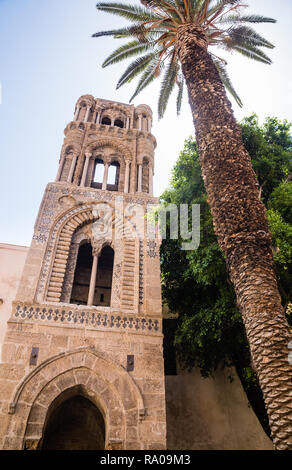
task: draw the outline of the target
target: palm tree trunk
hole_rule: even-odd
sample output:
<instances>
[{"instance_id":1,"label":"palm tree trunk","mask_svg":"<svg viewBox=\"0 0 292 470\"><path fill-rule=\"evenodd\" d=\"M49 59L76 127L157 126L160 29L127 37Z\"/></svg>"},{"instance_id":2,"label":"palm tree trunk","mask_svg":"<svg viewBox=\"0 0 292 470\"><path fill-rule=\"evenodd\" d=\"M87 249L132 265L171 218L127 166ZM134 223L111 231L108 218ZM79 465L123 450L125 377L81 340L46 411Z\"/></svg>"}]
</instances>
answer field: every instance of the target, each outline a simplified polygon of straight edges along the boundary
<instances>
[{"instance_id":1,"label":"palm tree trunk","mask_svg":"<svg viewBox=\"0 0 292 470\"><path fill-rule=\"evenodd\" d=\"M292 449L292 366L288 361L288 344L291 338L278 290L273 264L270 233L268 227L265 208L259 197L259 188L249 155L243 146L241 130L234 117L233 112L217 70L207 49L207 43L204 31L198 25L182 25L178 31L176 47L188 88L190 104L195 126L202 172L219 244L225 255L228 271L235 288L238 304L244 321L252 357L263 393L270 423L274 445L278 449Z\"/></svg>"}]
</instances>

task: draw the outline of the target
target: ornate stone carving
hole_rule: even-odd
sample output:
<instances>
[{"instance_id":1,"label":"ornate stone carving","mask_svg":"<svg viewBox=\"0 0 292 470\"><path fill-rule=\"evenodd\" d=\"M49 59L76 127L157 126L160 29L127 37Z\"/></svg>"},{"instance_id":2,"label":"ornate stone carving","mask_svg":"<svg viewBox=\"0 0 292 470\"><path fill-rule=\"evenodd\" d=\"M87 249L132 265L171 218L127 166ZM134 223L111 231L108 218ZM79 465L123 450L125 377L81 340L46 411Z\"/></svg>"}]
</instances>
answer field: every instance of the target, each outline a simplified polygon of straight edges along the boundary
<instances>
[{"instance_id":1,"label":"ornate stone carving","mask_svg":"<svg viewBox=\"0 0 292 470\"><path fill-rule=\"evenodd\" d=\"M73 305L61 305L57 307L54 304L38 305L23 304L17 305L13 313L12 318L27 321L47 322L55 324L60 323L64 325L77 325L94 329L116 329L132 331L145 334L148 333L161 333L161 320L145 317L138 317L132 314L119 313L121 314L114 313L108 307L79 308Z\"/></svg>"}]
</instances>

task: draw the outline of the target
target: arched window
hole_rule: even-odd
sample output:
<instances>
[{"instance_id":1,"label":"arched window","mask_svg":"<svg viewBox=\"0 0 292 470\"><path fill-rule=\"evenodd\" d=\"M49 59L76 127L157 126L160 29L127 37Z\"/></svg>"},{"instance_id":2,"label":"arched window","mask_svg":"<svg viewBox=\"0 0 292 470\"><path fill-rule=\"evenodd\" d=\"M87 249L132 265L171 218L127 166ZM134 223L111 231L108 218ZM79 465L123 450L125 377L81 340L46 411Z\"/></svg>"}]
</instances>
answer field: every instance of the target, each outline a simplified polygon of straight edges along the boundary
<instances>
[{"instance_id":1,"label":"arched window","mask_svg":"<svg viewBox=\"0 0 292 470\"><path fill-rule=\"evenodd\" d=\"M77 260L75 271L74 280L72 290L70 303L73 304L83 305L87 305L91 275L92 266L93 262L92 252L92 248L90 243L85 243L79 247L78 255Z\"/></svg>"},{"instance_id":2,"label":"arched window","mask_svg":"<svg viewBox=\"0 0 292 470\"><path fill-rule=\"evenodd\" d=\"M119 128L124 128L124 124L123 123L120 119L116 119L114 123L114 126L121 127Z\"/></svg>"},{"instance_id":3,"label":"arched window","mask_svg":"<svg viewBox=\"0 0 292 470\"><path fill-rule=\"evenodd\" d=\"M104 172L104 162L100 159L96 159L94 164L95 166L94 167L93 178L91 186L98 189L101 189L102 187Z\"/></svg>"},{"instance_id":4,"label":"arched window","mask_svg":"<svg viewBox=\"0 0 292 470\"><path fill-rule=\"evenodd\" d=\"M99 258L97 272L97 276L95 296L94 305L101 306L111 306L112 279L114 262L114 250L109 246L105 246L102 250Z\"/></svg>"},{"instance_id":5,"label":"arched window","mask_svg":"<svg viewBox=\"0 0 292 470\"><path fill-rule=\"evenodd\" d=\"M114 191L118 191L119 180L120 170L120 166L119 162L115 161L111 163L111 164L108 171L107 190Z\"/></svg>"},{"instance_id":6,"label":"arched window","mask_svg":"<svg viewBox=\"0 0 292 470\"><path fill-rule=\"evenodd\" d=\"M108 117L104 117L102 120L102 124L108 125L111 126L111 121Z\"/></svg>"},{"instance_id":7,"label":"arched window","mask_svg":"<svg viewBox=\"0 0 292 470\"><path fill-rule=\"evenodd\" d=\"M92 275L92 271L94 267L92 251L92 247L90 243L85 243L79 247L79 248L70 302L72 304L87 305L89 300L89 292ZM114 251L111 247L107 245L102 250L99 256L96 277L93 301L92 305L97 306L110 306L111 302L112 280L114 261Z\"/></svg>"}]
</instances>

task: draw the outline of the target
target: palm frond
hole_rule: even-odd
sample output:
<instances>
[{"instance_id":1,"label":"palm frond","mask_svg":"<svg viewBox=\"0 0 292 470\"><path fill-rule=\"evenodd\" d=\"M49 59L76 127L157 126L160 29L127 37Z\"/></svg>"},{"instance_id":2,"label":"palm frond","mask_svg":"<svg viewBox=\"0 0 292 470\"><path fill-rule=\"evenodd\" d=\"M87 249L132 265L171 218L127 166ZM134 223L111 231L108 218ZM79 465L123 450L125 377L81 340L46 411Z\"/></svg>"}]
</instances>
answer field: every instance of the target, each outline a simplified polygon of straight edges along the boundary
<instances>
[{"instance_id":1,"label":"palm frond","mask_svg":"<svg viewBox=\"0 0 292 470\"><path fill-rule=\"evenodd\" d=\"M215 4L214 5L215 0L214 1L210 1L209 8L206 16L209 18L216 19L219 15L226 14L228 10L229 9L225 10L227 6L228 7L235 9L240 6L240 0L217 0Z\"/></svg>"},{"instance_id":2,"label":"palm frond","mask_svg":"<svg viewBox=\"0 0 292 470\"><path fill-rule=\"evenodd\" d=\"M97 2L96 8L100 11L111 13L135 22L139 21L143 22L161 18L154 13L150 10L143 7L133 5L129 4L125 4L120 2L104 3L106 2Z\"/></svg>"},{"instance_id":3,"label":"palm frond","mask_svg":"<svg viewBox=\"0 0 292 470\"><path fill-rule=\"evenodd\" d=\"M159 71L163 66L163 62L159 64L159 58L157 58L151 62L142 75L139 81L136 89L129 101L132 102L134 98L154 80L158 77L157 70L158 66L159 67Z\"/></svg>"},{"instance_id":4,"label":"palm frond","mask_svg":"<svg viewBox=\"0 0 292 470\"><path fill-rule=\"evenodd\" d=\"M170 17L174 22L180 23L184 22L184 17L181 10L179 3L179 1L173 0L141 0L141 3L148 7L153 9L162 15L166 15Z\"/></svg>"},{"instance_id":5,"label":"palm frond","mask_svg":"<svg viewBox=\"0 0 292 470\"><path fill-rule=\"evenodd\" d=\"M236 26L231 28L228 35L231 47L236 46L242 46L249 45L259 47L266 47L271 49L274 48L274 45L268 41L251 28L246 26L240 25L242 26ZM228 39L226 43L228 47Z\"/></svg>"},{"instance_id":6,"label":"palm frond","mask_svg":"<svg viewBox=\"0 0 292 470\"><path fill-rule=\"evenodd\" d=\"M138 40L133 40L123 45L110 54L104 62L102 66L105 67L119 62L123 60L133 56L147 51L155 46L156 41L145 42L141 42Z\"/></svg>"},{"instance_id":7,"label":"palm frond","mask_svg":"<svg viewBox=\"0 0 292 470\"><path fill-rule=\"evenodd\" d=\"M242 108L243 104L240 98L236 92L230 79L225 66L222 61L221 62L218 58L212 57L214 63L217 69L222 82L227 90L228 90L235 100L237 104Z\"/></svg>"},{"instance_id":8,"label":"palm frond","mask_svg":"<svg viewBox=\"0 0 292 470\"><path fill-rule=\"evenodd\" d=\"M225 24L232 23L230 24L241 23L275 23L278 21L274 19L269 17L265 17L260 15L244 15L244 16L237 14L233 14L228 16L220 18L219 22Z\"/></svg>"},{"instance_id":9,"label":"palm frond","mask_svg":"<svg viewBox=\"0 0 292 470\"><path fill-rule=\"evenodd\" d=\"M120 78L117 85L117 89L121 87L125 83L129 82L140 73L144 71L149 64L158 54L158 52L153 52L140 57L134 61L128 66L126 70Z\"/></svg>"},{"instance_id":10,"label":"palm frond","mask_svg":"<svg viewBox=\"0 0 292 470\"><path fill-rule=\"evenodd\" d=\"M182 101L183 97L184 85L184 80L183 75L180 79L180 81L178 87L178 92L176 104L177 111L177 115L179 115L181 111Z\"/></svg>"},{"instance_id":11,"label":"palm frond","mask_svg":"<svg viewBox=\"0 0 292 470\"><path fill-rule=\"evenodd\" d=\"M136 34L142 33L140 34L144 33L145 29L143 25L139 24L135 25L133 25L113 30L103 31L98 32L93 34L92 37L112 36L121 37L134 37L138 35Z\"/></svg>"},{"instance_id":12,"label":"palm frond","mask_svg":"<svg viewBox=\"0 0 292 470\"><path fill-rule=\"evenodd\" d=\"M247 45L245 46L234 46L232 49L251 59L270 65L272 61L265 53L258 48L251 45Z\"/></svg>"},{"instance_id":13,"label":"palm frond","mask_svg":"<svg viewBox=\"0 0 292 470\"><path fill-rule=\"evenodd\" d=\"M177 76L179 70L179 66L173 55L165 72L162 83L160 91L159 99L158 104L158 116L160 120L163 117L171 94L174 88L176 82Z\"/></svg>"}]
</instances>

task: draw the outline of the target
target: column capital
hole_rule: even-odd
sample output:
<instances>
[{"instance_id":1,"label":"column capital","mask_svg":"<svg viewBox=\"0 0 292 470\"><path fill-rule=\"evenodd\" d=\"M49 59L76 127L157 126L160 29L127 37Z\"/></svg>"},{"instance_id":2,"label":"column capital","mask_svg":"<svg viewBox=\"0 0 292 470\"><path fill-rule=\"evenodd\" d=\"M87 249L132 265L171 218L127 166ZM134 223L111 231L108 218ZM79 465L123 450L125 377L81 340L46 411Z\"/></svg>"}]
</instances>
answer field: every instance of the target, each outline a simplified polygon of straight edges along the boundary
<instances>
[{"instance_id":1,"label":"column capital","mask_svg":"<svg viewBox=\"0 0 292 470\"><path fill-rule=\"evenodd\" d=\"M90 157L91 159L92 153L91 152L85 152L85 157L89 159Z\"/></svg>"}]
</instances>

